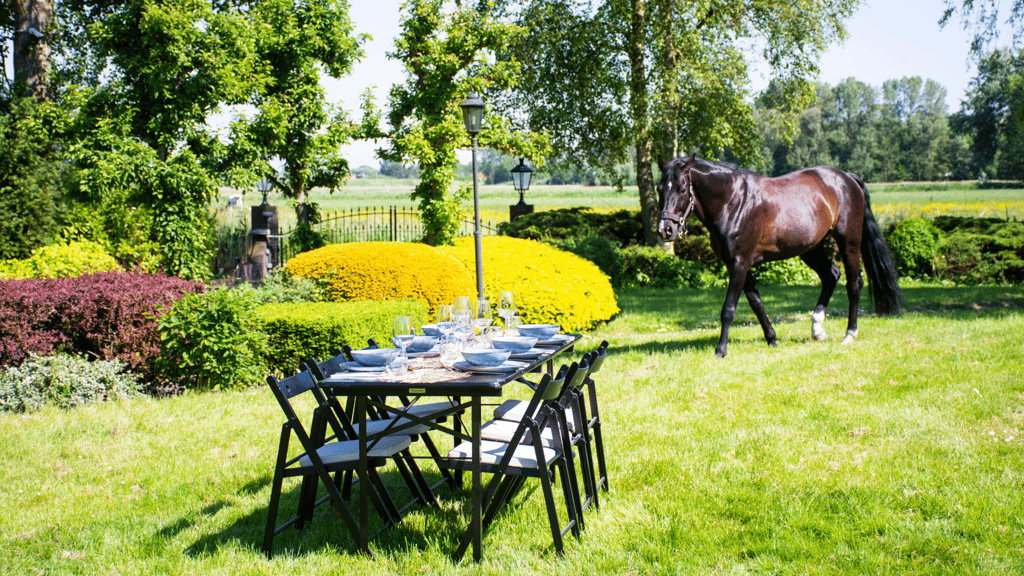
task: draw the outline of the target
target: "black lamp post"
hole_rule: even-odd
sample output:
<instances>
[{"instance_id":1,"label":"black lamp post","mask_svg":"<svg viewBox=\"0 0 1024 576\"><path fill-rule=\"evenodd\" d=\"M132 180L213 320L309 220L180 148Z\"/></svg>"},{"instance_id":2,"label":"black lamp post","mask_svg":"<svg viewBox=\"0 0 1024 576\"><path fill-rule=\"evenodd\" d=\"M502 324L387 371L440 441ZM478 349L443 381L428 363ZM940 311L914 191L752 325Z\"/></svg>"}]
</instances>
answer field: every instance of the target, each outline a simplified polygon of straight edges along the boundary
<instances>
[{"instance_id":1,"label":"black lamp post","mask_svg":"<svg viewBox=\"0 0 1024 576\"><path fill-rule=\"evenodd\" d=\"M474 93L470 93L460 105L462 109L465 127L467 132L471 138L472 146L472 162L475 228L474 228L476 268L478 299L484 299L482 262L482 239L479 208L479 201L476 154L477 150L477 134L482 130L482 120L484 108L484 102Z\"/></svg>"},{"instance_id":2,"label":"black lamp post","mask_svg":"<svg viewBox=\"0 0 1024 576\"><path fill-rule=\"evenodd\" d=\"M518 204L510 206L510 221L514 221L518 216L533 213L533 206L525 203L524 198L524 194L529 188L531 181L532 173L532 169L525 165L523 158L520 158L520 164L511 169L512 182L514 188L519 194L519 200Z\"/></svg>"}]
</instances>

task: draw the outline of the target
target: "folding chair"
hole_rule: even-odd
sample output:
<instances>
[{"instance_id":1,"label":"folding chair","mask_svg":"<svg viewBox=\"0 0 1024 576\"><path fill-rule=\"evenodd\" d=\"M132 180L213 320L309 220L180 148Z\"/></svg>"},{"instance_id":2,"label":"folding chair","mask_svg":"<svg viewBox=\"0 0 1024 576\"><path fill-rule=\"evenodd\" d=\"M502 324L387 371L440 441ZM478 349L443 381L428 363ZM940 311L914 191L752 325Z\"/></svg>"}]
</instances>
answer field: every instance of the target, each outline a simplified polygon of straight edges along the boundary
<instances>
[{"instance_id":1,"label":"folding chair","mask_svg":"<svg viewBox=\"0 0 1024 576\"><path fill-rule=\"evenodd\" d=\"M569 474L565 446L567 439L564 414L554 402L561 394L565 381L554 381L550 374L543 374L531 399L509 442L480 440L481 471L493 475L483 496L484 511L480 530L484 532L500 509L509 502L527 478L539 478L544 496L555 550L560 555L564 553L563 536L570 531L578 538L580 533L577 512L579 508L575 476ZM448 452L447 464L454 469L468 471L472 470L473 444L466 440ZM562 486L568 520L563 528L560 521L551 482L551 469L557 470ZM466 531L455 557L462 557L472 540L472 533ZM554 445L546 448L543 437L548 429Z\"/></svg>"},{"instance_id":2,"label":"folding chair","mask_svg":"<svg viewBox=\"0 0 1024 576\"><path fill-rule=\"evenodd\" d=\"M359 442L349 440L331 440L325 436L331 411L323 406L323 398L310 372L304 371L279 381L273 376L267 376L267 382L287 418L282 427L262 549L267 556L271 557L274 537L292 525L300 529L312 518L312 509L328 500L343 520L354 540L358 541L359 528L330 474L356 469L359 462ZM408 449L412 439L407 436L392 436L383 438L371 446L368 453L368 481L362 489L368 490L369 498L387 526L400 521L400 514L375 469L386 464L387 460ZM303 477L298 514L277 527L276 523L284 478ZM317 398L317 405L313 411L312 424L308 433L293 407L292 400L307 392ZM298 439L303 452L291 458L287 456L292 435ZM310 496L315 500L316 486L322 481L327 490L327 497L311 505Z\"/></svg>"},{"instance_id":3,"label":"folding chair","mask_svg":"<svg viewBox=\"0 0 1024 576\"><path fill-rule=\"evenodd\" d=\"M579 362L567 367L563 364L557 378L564 379L563 387L553 405L558 407L566 423L565 429L567 434L564 441L567 448L569 473L575 477L576 469L572 449L578 454L585 495L585 500L581 500L577 493L577 500L582 504L577 511L580 528L585 529L584 511L594 499L596 490L594 481L593 464L586 441L586 435L582 433L586 419L586 415L578 401L578 392L589 372L590 354L586 354ZM481 437L486 440L508 442L528 407L528 402L512 400L504 403L505 409L496 409L495 413L501 416L485 424L481 430ZM555 444L550 430L545 430L541 441L549 448ZM528 435L527 442L532 440Z\"/></svg>"},{"instance_id":4,"label":"folding chair","mask_svg":"<svg viewBox=\"0 0 1024 576\"><path fill-rule=\"evenodd\" d=\"M407 418L387 417L379 416L364 423L353 423L349 415L351 411L343 409L335 396L331 394L322 394L326 399L326 405L333 411L333 416L343 430L345 439L357 440L365 424L367 436L386 432L390 429L404 426L393 433L410 436L413 441L421 440L434 461L440 463L441 456L436 446L427 434L429 425L414 423ZM446 469L441 468L442 481L431 487L423 477L413 456L404 459L423 495L422 504L427 505L437 505L433 490L439 485L452 481L450 474ZM323 380L326 374L332 374L341 370L340 364L347 356L339 355L319 363L314 359L307 359L305 365L317 383ZM346 474L343 495L348 498L352 484L352 471Z\"/></svg>"}]
</instances>

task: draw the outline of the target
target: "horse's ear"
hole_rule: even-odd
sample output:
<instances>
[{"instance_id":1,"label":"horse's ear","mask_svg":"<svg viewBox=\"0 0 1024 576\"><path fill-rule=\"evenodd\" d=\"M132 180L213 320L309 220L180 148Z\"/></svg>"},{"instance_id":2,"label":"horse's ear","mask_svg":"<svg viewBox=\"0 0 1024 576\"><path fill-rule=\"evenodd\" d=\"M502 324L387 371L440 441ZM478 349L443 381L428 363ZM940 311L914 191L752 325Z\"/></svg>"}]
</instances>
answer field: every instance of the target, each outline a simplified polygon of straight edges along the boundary
<instances>
[{"instance_id":1,"label":"horse's ear","mask_svg":"<svg viewBox=\"0 0 1024 576\"><path fill-rule=\"evenodd\" d=\"M659 155L657 160L660 171L664 171L667 165L667 161L666 163L660 154Z\"/></svg>"}]
</instances>

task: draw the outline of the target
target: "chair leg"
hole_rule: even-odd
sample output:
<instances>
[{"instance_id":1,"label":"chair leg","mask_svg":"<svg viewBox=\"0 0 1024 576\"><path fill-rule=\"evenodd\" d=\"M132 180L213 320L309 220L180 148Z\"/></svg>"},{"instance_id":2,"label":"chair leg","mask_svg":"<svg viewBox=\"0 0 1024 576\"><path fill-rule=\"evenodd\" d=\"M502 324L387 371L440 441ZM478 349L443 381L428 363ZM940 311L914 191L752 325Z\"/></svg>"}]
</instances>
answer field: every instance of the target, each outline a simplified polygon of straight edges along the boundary
<instances>
[{"instance_id":1,"label":"chair leg","mask_svg":"<svg viewBox=\"0 0 1024 576\"><path fill-rule=\"evenodd\" d=\"M592 428L594 435L594 442L596 449L600 476L597 483L599 487L602 487L605 492L609 492L609 483L606 465L604 446L602 437L600 420L596 416L592 421Z\"/></svg>"},{"instance_id":2,"label":"chair leg","mask_svg":"<svg viewBox=\"0 0 1024 576\"><path fill-rule=\"evenodd\" d=\"M552 533L553 541L556 552L559 556L564 556L564 550L559 521L557 514L557 508L555 503L551 481L546 470L541 470L540 479L547 509L549 522Z\"/></svg>"},{"instance_id":3,"label":"chair leg","mask_svg":"<svg viewBox=\"0 0 1024 576\"><path fill-rule=\"evenodd\" d=\"M275 467L275 473L272 483L272 490L267 512L267 519L262 550L269 559L272 555L272 548L273 540L276 530L276 522L284 478L284 470L287 460L288 441L290 433L290 428L286 423L282 428L282 430L277 461Z\"/></svg>"}]
</instances>

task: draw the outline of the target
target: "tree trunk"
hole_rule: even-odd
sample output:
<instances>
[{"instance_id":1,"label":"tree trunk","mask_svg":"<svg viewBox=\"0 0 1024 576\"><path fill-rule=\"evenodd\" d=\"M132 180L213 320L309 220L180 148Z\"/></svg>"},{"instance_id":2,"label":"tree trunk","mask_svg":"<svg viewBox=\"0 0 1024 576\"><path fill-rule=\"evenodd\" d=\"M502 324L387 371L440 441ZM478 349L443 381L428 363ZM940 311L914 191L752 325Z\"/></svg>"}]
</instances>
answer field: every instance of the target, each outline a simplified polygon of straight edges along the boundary
<instances>
[{"instance_id":1,"label":"tree trunk","mask_svg":"<svg viewBox=\"0 0 1024 576\"><path fill-rule=\"evenodd\" d=\"M649 98L645 58L646 0L633 0L631 4L631 21L625 44L630 64L630 107L635 132L636 146L636 181L638 186L645 243L650 246L659 246L658 225L659 201L653 177L652 165L653 159L653 140L649 107Z\"/></svg>"},{"instance_id":2,"label":"tree trunk","mask_svg":"<svg viewBox=\"0 0 1024 576\"><path fill-rule=\"evenodd\" d=\"M53 13L53 0L15 0L13 3L14 9L15 29L13 43L13 64L15 84L24 83L24 95L30 95L42 100L47 99L47 79L50 66L49 59L50 48L48 42L50 21Z\"/></svg>"}]
</instances>

